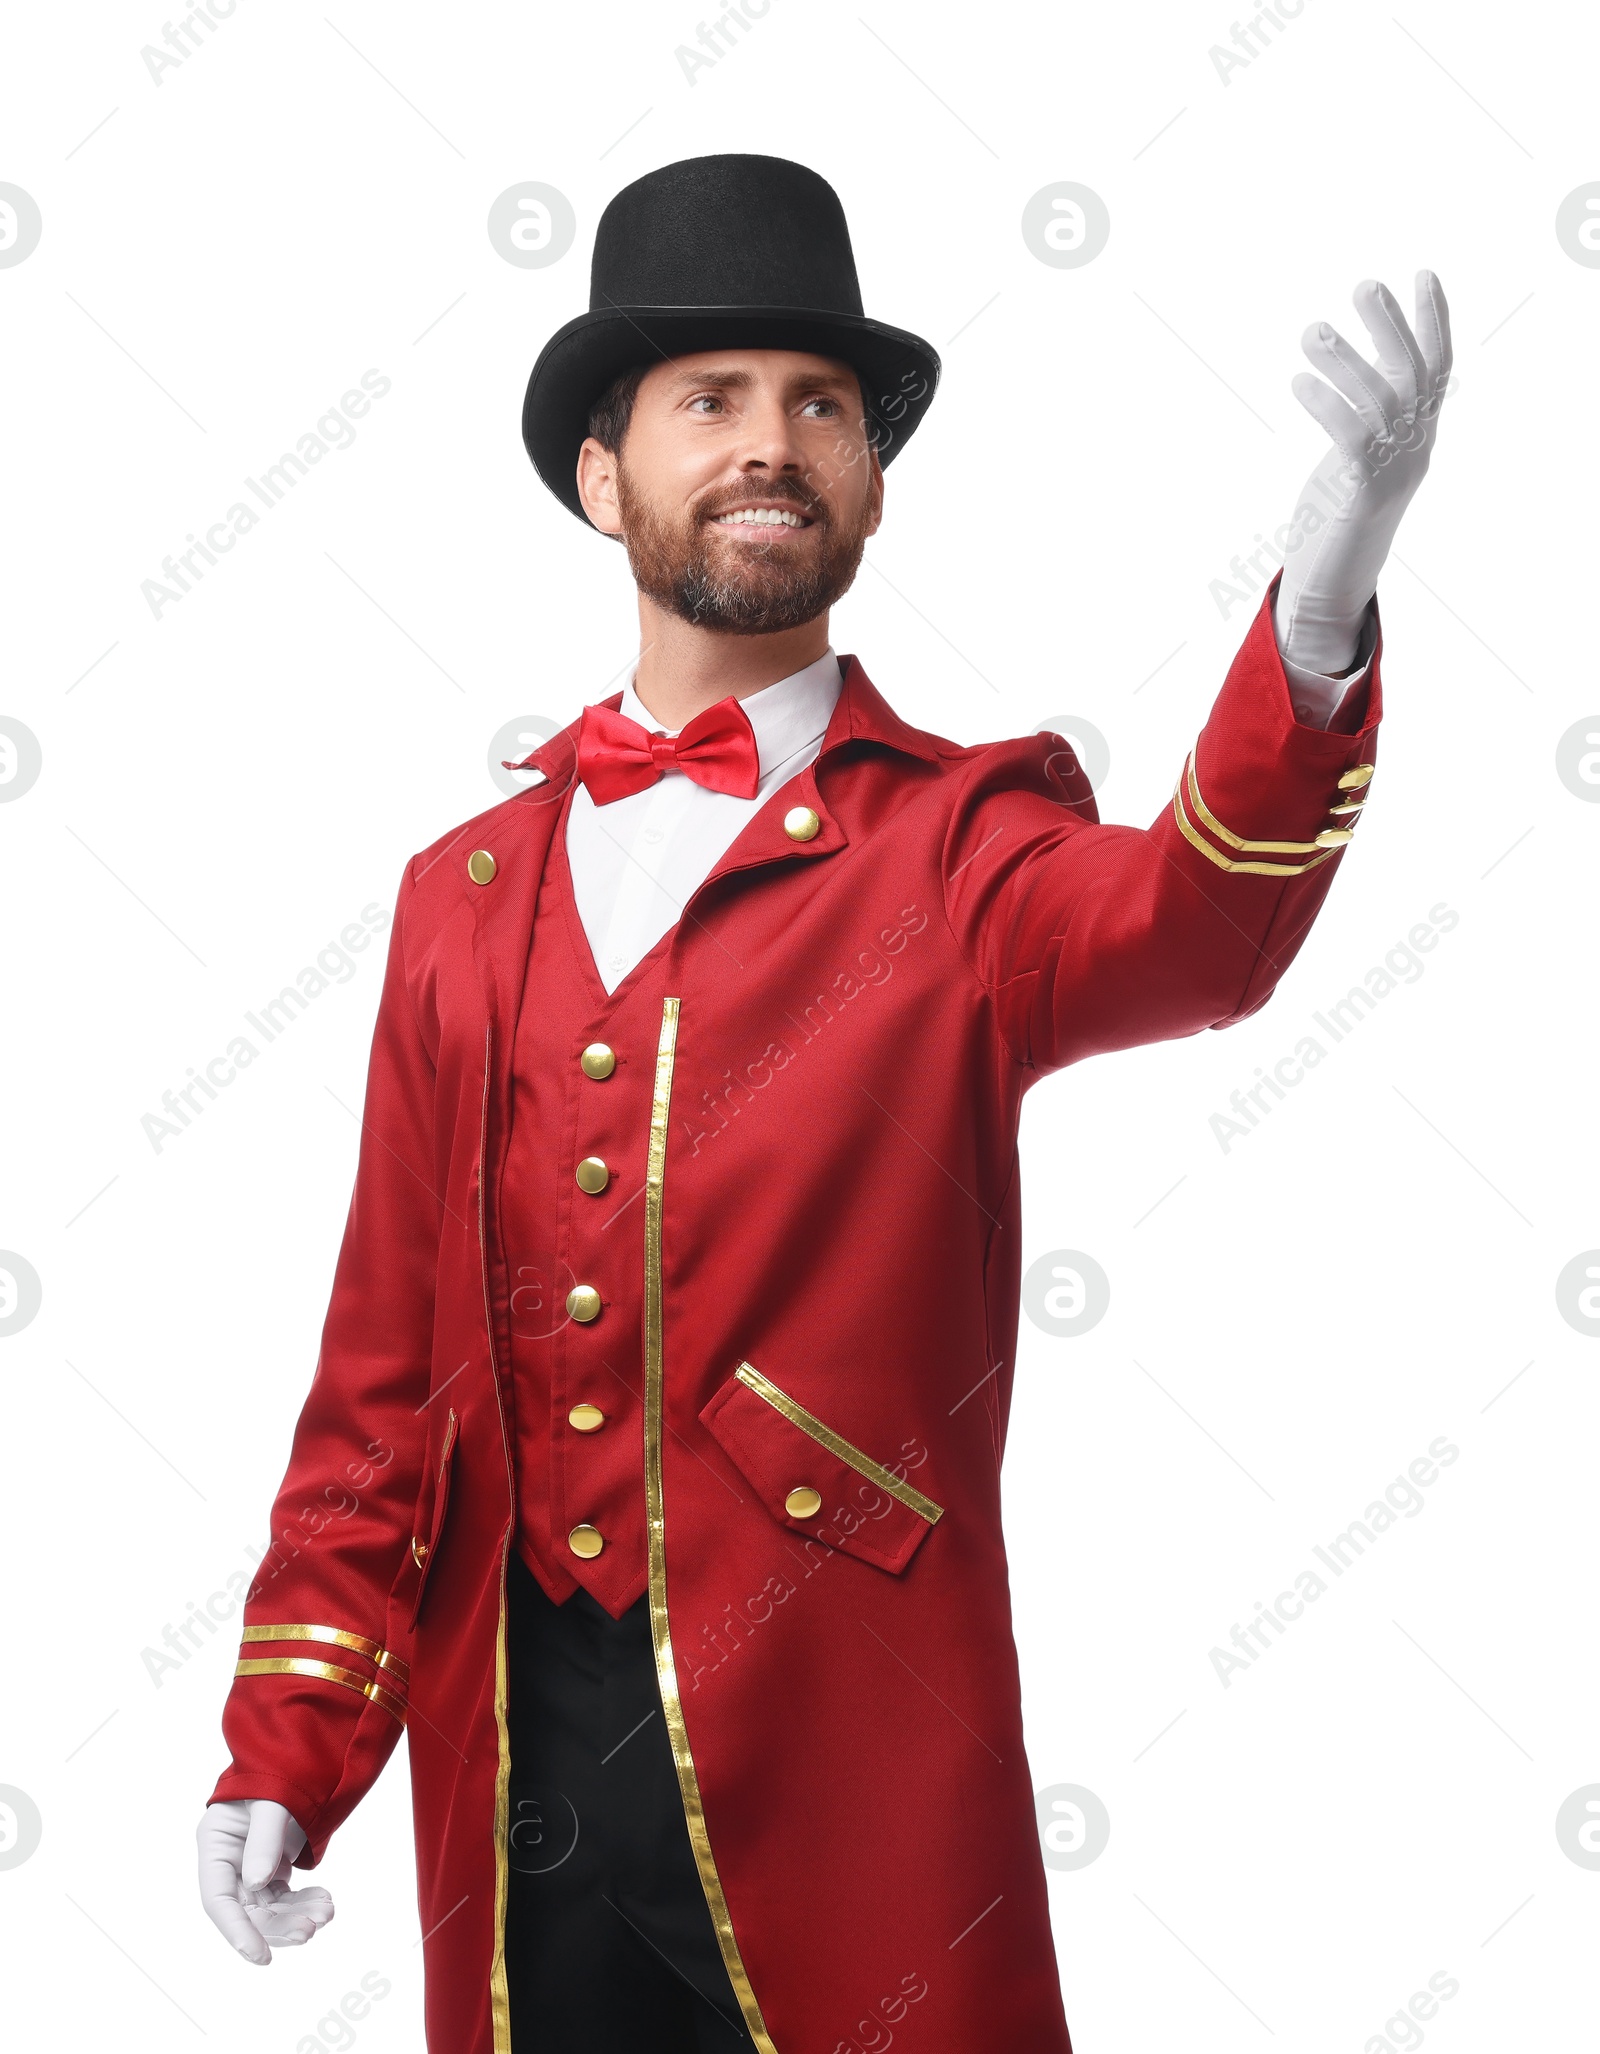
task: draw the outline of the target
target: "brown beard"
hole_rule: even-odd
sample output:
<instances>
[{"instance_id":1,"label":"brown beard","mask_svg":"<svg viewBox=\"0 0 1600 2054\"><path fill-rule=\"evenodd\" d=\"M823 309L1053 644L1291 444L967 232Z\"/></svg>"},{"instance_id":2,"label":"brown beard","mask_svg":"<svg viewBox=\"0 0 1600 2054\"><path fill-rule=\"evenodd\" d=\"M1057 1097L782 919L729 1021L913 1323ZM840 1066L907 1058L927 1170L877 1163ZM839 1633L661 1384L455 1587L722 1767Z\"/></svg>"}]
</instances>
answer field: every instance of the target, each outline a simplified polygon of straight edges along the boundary
<instances>
[{"instance_id":1,"label":"brown beard","mask_svg":"<svg viewBox=\"0 0 1600 2054\"><path fill-rule=\"evenodd\" d=\"M712 502L687 511L677 523L670 521L637 489L619 456L617 468L618 499L631 571L638 587L660 606L693 625L728 634L761 636L801 627L827 610L850 588L859 567L867 537L870 505L865 499L858 517L847 530L837 525L830 509L794 484L783 482L724 489ZM787 544L764 550L741 543L730 548L714 544L709 528L716 515L748 502L752 496L789 505L815 523L819 543L805 563L789 563Z\"/></svg>"}]
</instances>

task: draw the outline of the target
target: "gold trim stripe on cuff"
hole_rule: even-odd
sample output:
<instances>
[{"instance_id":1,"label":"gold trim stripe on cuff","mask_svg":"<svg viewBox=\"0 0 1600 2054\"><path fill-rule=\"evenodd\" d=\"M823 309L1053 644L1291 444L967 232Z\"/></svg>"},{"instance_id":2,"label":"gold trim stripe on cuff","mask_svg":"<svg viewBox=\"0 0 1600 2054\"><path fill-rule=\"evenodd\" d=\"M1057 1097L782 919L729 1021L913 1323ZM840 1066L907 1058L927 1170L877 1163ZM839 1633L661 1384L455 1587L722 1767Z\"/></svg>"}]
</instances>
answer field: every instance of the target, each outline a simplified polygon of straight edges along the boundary
<instances>
[{"instance_id":1,"label":"gold trim stripe on cuff","mask_svg":"<svg viewBox=\"0 0 1600 2054\"><path fill-rule=\"evenodd\" d=\"M933 1525L942 1516L944 1508L900 1479L826 1425L746 1361L739 1362L735 1373L739 1380L830 1453Z\"/></svg>"},{"instance_id":2,"label":"gold trim stripe on cuff","mask_svg":"<svg viewBox=\"0 0 1600 2054\"><path fill-rule=\"evenodd\" d=\"M234 1673L236 1678L270 1675L293 1675L331 1682L343 1686L379 1705L403 1726L406 1722L407 1709L404 1703L375 1680L365 1679L355 1672L333 1665L297 1658L253 1658L239 1660Z\"/></svg>"},{"instance_id":3,"label":"gold trim stripe on cuff","mask_svg":"<svg viewBox=\"0 0 1600 2054\"><path fill-rule=\"evenodd\" d=\"M1313 841L1277 840L1250 840L1239 837L1223 825L1205 804L1198 785L1194 751L1190 751L1185 768L1190 798L1199 821L1230 848L1249 853L1312 854L1320 846Z\"/></svg>"},{"instance_id":4,"label":"gold trim stripe on cuff","mask_svg":"<svg viewBox=\"0 0 1600 2054\"><path fill-rule=\"evenodd\" d=\"M1338 849L1323 849L1303 863L1285 864L1235 860L1223 855L1201 836L1189 821L1183 807L1181 783L1174 791L1173 807L1176 823L1184 838L1213 864L1225 872L1274 877L1290 877L1299 875L1316 867L1338 853Z\"/></svg>"},{"instance_id":5,"label":"gold trim stripe on cuff","mask_svg":"<svg viewBox=\"0 0 1600 2054\"><path fill-rule=\"evenodd\" d=\"M408 1664L385 1648L381 1643L343 1629L317 1624L270 1624L245 1627L242 1636L243 1643L311 1641L344 1648L366 1656L379 1668L389 1672L402 1687L409 1686L410 1673Z\"/></svg>"}]
</instances>

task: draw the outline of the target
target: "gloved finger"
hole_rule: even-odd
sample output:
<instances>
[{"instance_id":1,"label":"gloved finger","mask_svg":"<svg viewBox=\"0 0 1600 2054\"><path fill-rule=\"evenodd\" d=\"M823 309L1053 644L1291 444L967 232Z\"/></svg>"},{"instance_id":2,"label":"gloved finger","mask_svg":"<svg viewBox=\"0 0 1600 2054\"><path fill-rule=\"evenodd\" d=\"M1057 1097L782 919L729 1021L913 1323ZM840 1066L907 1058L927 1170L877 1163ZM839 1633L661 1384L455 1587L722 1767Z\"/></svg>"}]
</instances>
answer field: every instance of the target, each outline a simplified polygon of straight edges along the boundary
<instances>
[{"instance_id":1,"label":"gloved finger","mask_svg":"<svg viewBox=\"0 0 1600 2054\"><path fill-rule=\"evenodd\" d=\"M1349 464L1366 474L1373 468L1368 453L1370 437L1361 417L1322 380L1302 371L1290 383L1295 396L1327 434Z\"/></svg>"},{"instance_id":2,"label":"gloved finger","mask_svg":"<svg viewBox=\"0 0 1600 2054\"><path fill-rule=\"evenodd\" d=\"M256 1965L270 1965L271 1947L262 1936L241 1904L232 1897L205 1897L203 1902L207 1915L229 1943L240 1955Z\"/></svg>"},{"instance_id":3,"label":"gloved finger","mask_svg":"<svg viewBox=\"0 0 1600 2054\"><path fill-rule=\"evenodd\" d=\"M258 1890L279 1876L280 1867L285 1879L289 1870L285 1855L285 1831L289 1815L283 1806L257 1800L251 1804L249 1822L241 1863L241 1879L247 1892Z\"/></svg>"},{"instance_id":4,"label":"gloved finger","mask_svg":"<svg viewBox=\"0 0 1600 2054\"><path fill-rule=\"evenodd\" d=\"M301 1893L287 1893L280 1899L245 1906L247 1916L258 1934L271 1947L297 1946L306 1944L332 1917L332 1903L325 1893L318 1893L322 1900L320 1905L308 1905L297 1901Z\"/></svg>"},{"instance_id":5,"label":"gloved finger","mask_svg":"<svg viewBox=\"0 0 1600 2054\"><path fill-rule=\"evenodd\" d=\"M214 1834L202 1843L200 1863L200 1887L203 1910L236 1951L259 1966L270 1962L270 1950L247 1915L241 1900L239 1877L236 1865L237 1842L230 1856L228 1839Z\"/></svg>"},{"instance_id":6,"label":"gloved finger","mask_svg":"<svg viewBox=\"0 0 1600 2054\"><path fill-rule=\"evenodd\" d=\"M292 1909L294 1914L308 1919L314 1927L320 1928L330 1922L334 1915L333 1899L327 1890L318 1886L308 1886L285 1892L275 1900L278 1910Z\"/></svg>"},{"instance_id":7,"label":"gloved finger","mask_svg":"<svg viewBox=\"0 0 1600 2054\"><path fill-rule=\"evenodd\" d=\"M1328 323L1313 323L1302 336L1302 348L1309 361L1352 405L1373 436L1391 438L1402 429L1403 407L1391 384Z\"/></svg>"},{"instance_id":8,"label":"gloved finger","mask_svg":"<svg viewBox=\"0 0 1600 2054\"><path fill-rule=\"evenodd\" d=\"M1449 381L1453 363L1448 304L1437 276L1429 270L1419 270L1415 280L1417 337L1428 371L1431 397L1437 406Z\"/></svg>"},{"instance_id":9,"label":"gloved finger","mask_svg":"<svg viewBox=\"0 0 1600 2054\"><path fill-rule=\"evenodd\" d=\"M316 1927L309 1919L280 1911L275 1906L249 1906L247 1915L259 1938L270 1948L294 1947L306 1944L314 1935Z\"/></svg>"},{"instance_id":10,"label":"gloved finger","mask_svg":"<svg viewBox=\"0 0 1600 2054\"><path fill-rule=\"evenodd\" d=\"M257 1965L267 1965L271 1955L246 1916L241 1901L240 1864L248 1826L249 1808L242 1804L217 1803L206 1808L197 1827L198 1876L203 1910L237 1952Z\"/></svg>"},{"instance_id":11,"label":"gloved finger","mask_svg":"<svg viewBox=\"0 0 1600 2054\"><path fill-rule=\"evenodd\" d=\"M268 1911L288 1908L314 1918L318 1924L326 1924L333 1914L333 1901L327 1889L314 1885L293 1889L281 1882L274 1881L257 1890L242 1890L240 1894L247 1909Z\"/></svg>"},{"instance_id":12,"label":"gloved finger","mask_svg":"<svg viewBox=\"0 0 1600 2054\"><path fill-rule=\"evenodd\" d=\"M1428 368L1417 340L1405 320L1392 292L1380 281L1368 279L1356 285L1352 297L1375 346L1377 368L1395 392L1407 413L1414 413L1420 401L1427 397L1431 388Z\"/></svg>"}]
</instances>

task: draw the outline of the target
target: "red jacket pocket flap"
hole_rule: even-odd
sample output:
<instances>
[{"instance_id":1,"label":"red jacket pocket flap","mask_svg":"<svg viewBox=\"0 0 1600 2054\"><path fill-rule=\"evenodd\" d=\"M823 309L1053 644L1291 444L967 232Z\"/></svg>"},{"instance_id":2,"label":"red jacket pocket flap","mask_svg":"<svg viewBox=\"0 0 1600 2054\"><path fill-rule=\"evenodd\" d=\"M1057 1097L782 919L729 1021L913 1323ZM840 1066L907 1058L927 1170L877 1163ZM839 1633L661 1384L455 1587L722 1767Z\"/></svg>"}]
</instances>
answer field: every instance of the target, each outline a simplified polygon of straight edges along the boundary
<instances>
[{"instance_id":1,"label":"red jacket pocket flap","mask_svg":"<svg viewBox=\"0 0 1600 2054\"><path fill-rule=\"evenodd\" d=\"M700 1418L761 1499L772 1517L786 1526L892 1574L902 1573L944 1509L834 1430L744 1361L700 1412Z\"/></svg>"},{"instance_id":2,"label":"red jacket pocket flap","mask_svg":"<svg viewBox=\"0 0 1600 2054\"><path fill-rule=\"evenodd\" d=\"M451 1473L459 1425L458 1417L453 1407L449 1412L440 1454L430 1465L432 1473L426 1481L418 1506L410 1548L412 1560L418 1573L408 1623L411 1628L415 1627L441 1538L448 1509Z\"/></svg>"}]
</instances>

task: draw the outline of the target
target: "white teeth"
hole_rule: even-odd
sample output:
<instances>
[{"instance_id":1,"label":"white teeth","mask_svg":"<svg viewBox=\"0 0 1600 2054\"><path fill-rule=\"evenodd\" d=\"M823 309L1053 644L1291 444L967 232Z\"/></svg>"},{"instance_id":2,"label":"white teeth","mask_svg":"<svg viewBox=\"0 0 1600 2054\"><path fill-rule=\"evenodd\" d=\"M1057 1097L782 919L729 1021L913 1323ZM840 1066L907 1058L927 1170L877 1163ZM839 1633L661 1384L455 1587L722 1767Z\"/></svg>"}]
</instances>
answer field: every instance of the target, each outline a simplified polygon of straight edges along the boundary
<instances>
[{"instance_id":1,"label":"white teeth","mask_svg":"<svg viewBox=\"0 0 1600 2054\"><path fill-rule=\"evenodd\" d=\"M802 517L786 510L773 508L741 508L717 517L718 525L745 524L783 525L797 527L805 525Z\"/></svg>"}]
</instances>

